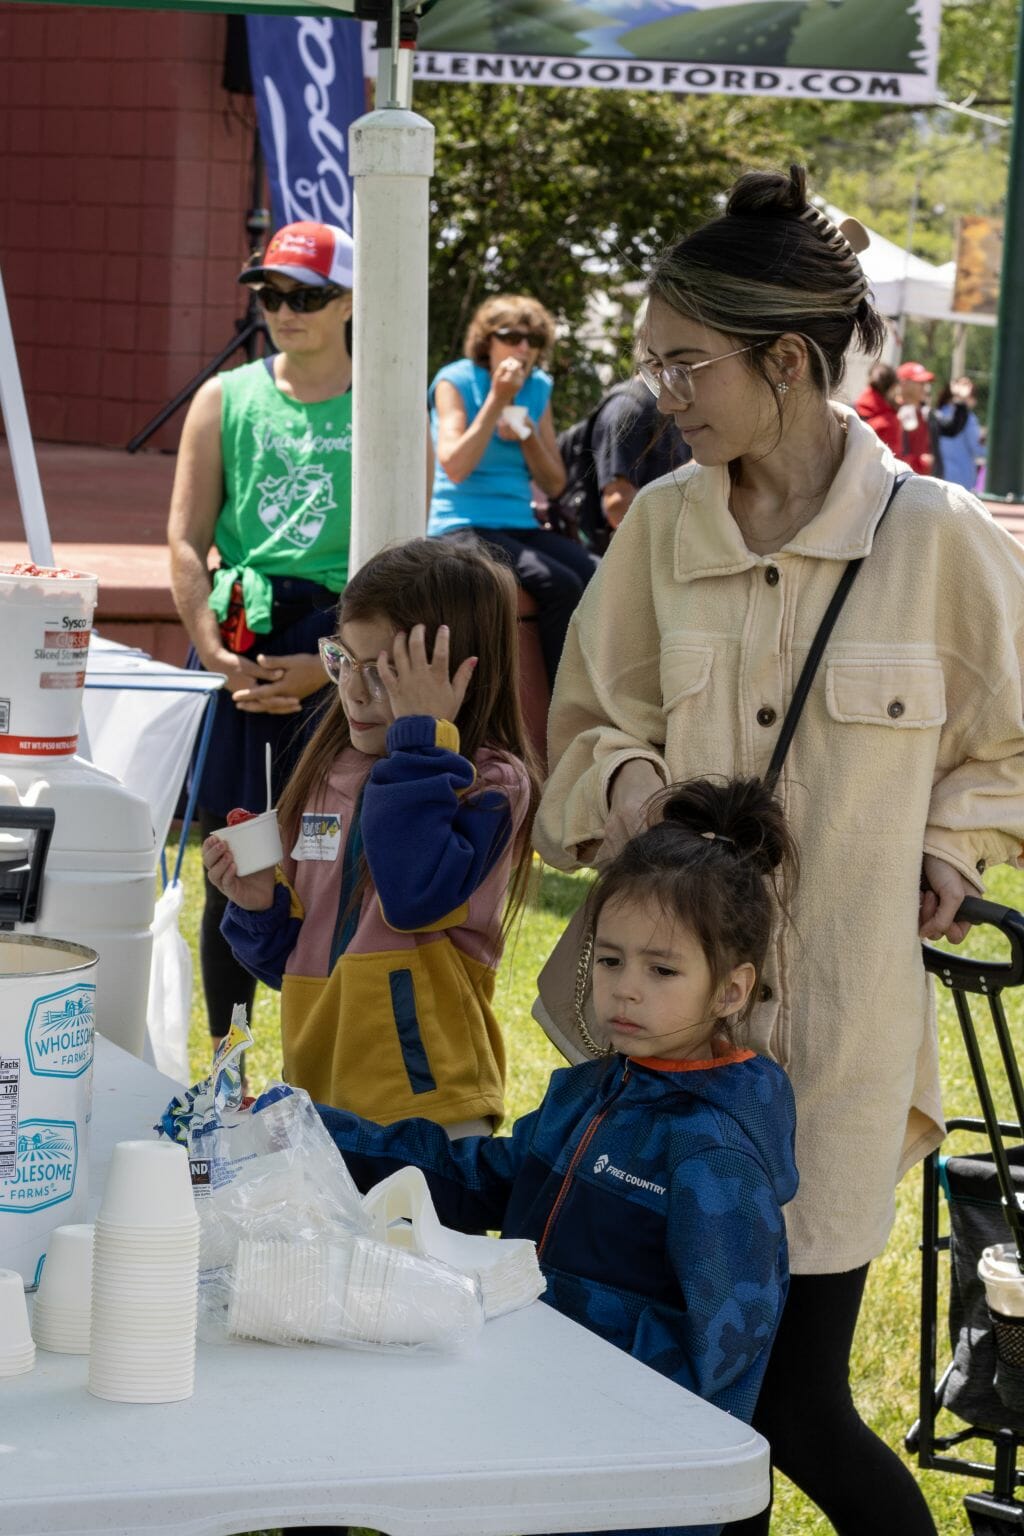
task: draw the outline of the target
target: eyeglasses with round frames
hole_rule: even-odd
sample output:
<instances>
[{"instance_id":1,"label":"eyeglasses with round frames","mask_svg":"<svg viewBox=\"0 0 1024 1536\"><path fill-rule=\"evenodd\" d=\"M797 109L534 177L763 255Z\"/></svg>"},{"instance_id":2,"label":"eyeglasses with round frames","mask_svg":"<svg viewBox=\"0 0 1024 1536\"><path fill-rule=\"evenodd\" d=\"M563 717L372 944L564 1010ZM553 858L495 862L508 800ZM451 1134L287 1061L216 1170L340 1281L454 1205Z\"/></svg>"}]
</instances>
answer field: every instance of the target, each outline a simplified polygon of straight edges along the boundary
<instances>
[{"instance_id":1,"label":"eyeglasses with round frames","mask_svg":"<svg viewBox=\"0 0 1024 1536\"><path fill-rule=\"evenodd\" d=\"M322 310L331 302L341 296L343 290L336 288L303 286L287 292L270 287L263 287L257 290L260 303L269 313L277 313L283 304L296 313L313 313Z\"/></svg>"},{"instance_id":2,"label":"eyeglasses with round frames","mask_svg":"<svg viewBox=\"0 0 1024 1536\"><path fill-rule=\"evenodd\" d=\"M526 331L516 328L505 327L492 331L492 335L504 344L513 347L518 346L525 340L531 348L539 350L545 345L546 337L543 332L535 331Z\"/></svg>"},{"instance_id":3,"label":"eyeglasses with round frames","mask_svg":"<svg viewBox=\"0 0 1024 1536\"><path fill-rule=\"evenodd\" d=\"M348 688L354 673L360 673L367 692L374 702L382 702L388 695L376 664L369 662L358 662L336 641L323 636L319 641L319 652L325 670L331 681L341 688Z\"/></svg>"},{"instance_id":4,"label":"eyeglasses with round frames","mask_svg":"<svg viewBox=\"0 0 1024 1536\"><path fill-rule=\"evenodd\" d=\"M693 364L673 364L666 367L655 366L644 361L637 365L637 370L643 382L655 397L659 399L663 387L678 403L686 405L693 404L695 397L693 374L699 369L706 368L712 364L754 350L752 344Z\"/></svg>"}]
</instances>

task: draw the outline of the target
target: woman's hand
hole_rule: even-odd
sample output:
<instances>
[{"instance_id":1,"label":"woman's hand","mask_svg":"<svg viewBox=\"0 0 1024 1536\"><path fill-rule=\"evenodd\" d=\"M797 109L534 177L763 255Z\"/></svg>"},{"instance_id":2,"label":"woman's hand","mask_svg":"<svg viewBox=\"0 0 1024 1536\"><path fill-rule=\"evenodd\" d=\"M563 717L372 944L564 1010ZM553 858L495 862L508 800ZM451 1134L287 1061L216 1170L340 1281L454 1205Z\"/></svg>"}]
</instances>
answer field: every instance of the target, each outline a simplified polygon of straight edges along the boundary
<instances>
[{"instance_id":1,"label":"woman's hand","mask_svg":"<svg viewBox=\"0 0 1024 1536\"><path fill-rule=\"evenodd\" d=\"M515 357L505 357L495 368L491 376L490 393L502 407L512 403L525 382L527 375L527 371L523 363Z\"/></svg>"},{"instance_id":2,"label":"woman's hand","mask_svg":"<svg viewBox=\"0 0 1024 1536\"><path fill-rule=\"evenodd\" d=\"M954 921L956 914L965 898L978 893L957 869L933 855L924 855L922 863L922 886L919 908L919 935L922 939L931 940L944 937L955 943L960 943L970 930L971 923Z\"/></svg>"},{"instance_id":3,"label":"woman's hand","mask_svg":"<svg viewBox=\"0 0 1024 1536\"><path fill-rule=\"evenodd\" d=\"M453 678L449 676L449 630L447 625L439 626L435 637L431 659L427 659L425 625L417 624L408 635L400 632L394 637L390 658L385 650L377 658L378 671L387 691L394 716L425 715L455 723L465 697L478 657L466 658Z\"/></svg>"},{"instance_id":4,"label":"woman's hand","mask_svg":"<svg viewBox=\"0 0 1024 1536\"><path fill-rule=\"evenodd\" d=\"M237 874L233 853L227 844L212 834L202 844L202 860L208 876L213 885L239 907L252 911L263 911L272 907L276 876L274 866L243 877Z\"/></svg>"},{"instance_id":5,"label":"woman's hand","mask_svg":"<svg viewBox=\"0 0 1024 1536\"><path fill-rule=\"evenodd\" d=\"M299 653L290 655L258 656L256 670L259 675L240 687L232 689L235 706L244 712L281 714L293 714L300 709L302 700L326 686L329 682L318 654Z\"/></svg>"},{"instance_id":6,"label":"woman's hand","mask_svg":"<svg viewBox=\"0 0 1024 1536\"><path fill-rule=\"evenodd\" d=\"M664 787L662 777L648 759L633 759L619 768L613 777L609 799L610 811L598 857L598 863L607 862L616 855L629 839L645 825L644 809L649 798Z\"/></svg>"},{"instance_id":7,"label":"woman's hand","mask_svg":"<svg viewBox=\"0 0 1024 1536\"><path fill-rule=\"evenodd\" d=\"M256 683L276 683L282 675L279 667L265 663L276 662L277 658L260 658L257 662L218 646L197 651L204 670L225 675L225 687L234 697L240 691L250 690Z\"/></svg>"}]
</instances>

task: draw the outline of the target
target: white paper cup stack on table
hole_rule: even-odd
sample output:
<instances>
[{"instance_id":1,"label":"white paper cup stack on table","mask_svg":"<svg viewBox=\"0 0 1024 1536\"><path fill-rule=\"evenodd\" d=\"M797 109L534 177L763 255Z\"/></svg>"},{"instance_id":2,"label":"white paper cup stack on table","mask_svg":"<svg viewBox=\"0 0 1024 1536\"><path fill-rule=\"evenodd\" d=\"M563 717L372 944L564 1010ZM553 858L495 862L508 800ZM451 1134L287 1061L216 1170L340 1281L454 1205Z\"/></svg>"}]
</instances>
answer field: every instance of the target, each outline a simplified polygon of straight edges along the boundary
<instances>
[{"instance_id":1,"label":"white paper cup stack on table","mask_svg":"<svg viewBox=\"0 0 1024 1536\"><path fill-rule=\"evenodd\" d=\"M37 1346L52 1352L88 1355L90 1345L93 1245L94 1227L90 1224L70 1224L56 1228L50 1237L32 1316L32 1332Z\"/></svg>"},{"instance_id":2,"label":"white paper cup stack on table","mask_svg":"<svg viewBox=\"0 0 1024 1536\"><path fill-rule=\"evenodd\" d=\"M191 1397L194 1387L199 1247L199 1220L194 1207L186 1149L166 1141L125 1141L115 1147L95 1231L94 1241L89 1390L98 1397L127 1402L169 1402Z\"/></svg>"},{"instance_id":3,"label":"white paper cup stack on table","mask_svg":"<svg viewBox=\"0 0 1024 1536\"><path fill-rule=\"evenodd\" d=\"M30 1330L23 1278L16 1270L0 1269L0 1378L17 1375L30 1371L35 1363L35 1347Z\"/></svg>"},{"instance_id":4,"label":"white paper cup stack on table","mask_svg":"<svg viewBox=\"0 0 1024 1536\"><path fill-rule=\"evenodd\" d=\"M507 405L502 412L502 419L521 440L527 440L531 435L532 430L529 423L529 415L526 407L518 405Z\"/></svg>"}]
</instances>

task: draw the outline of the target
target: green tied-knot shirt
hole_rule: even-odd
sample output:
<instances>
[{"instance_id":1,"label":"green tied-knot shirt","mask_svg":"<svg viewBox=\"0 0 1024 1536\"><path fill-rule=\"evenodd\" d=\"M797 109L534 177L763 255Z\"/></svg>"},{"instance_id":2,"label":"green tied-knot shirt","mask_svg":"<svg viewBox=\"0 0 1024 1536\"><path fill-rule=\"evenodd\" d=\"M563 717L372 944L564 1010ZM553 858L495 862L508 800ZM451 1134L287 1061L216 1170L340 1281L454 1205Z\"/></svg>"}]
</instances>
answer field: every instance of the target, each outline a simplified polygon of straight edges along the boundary
<instances>
[{"instance_id":1,"label":"green tied-knot shirt","mask_svg":"<svg viewBox=\"0 0 1024 1536\"><path fill-rule=\"evenodd\" d=\"M352 401L350 392L318 403L298 403L279 389L263 359L219 375L222 387L221 433L226 497L215 528L214 542L223 563L213 578L210 606L221 623L226 619L233 584L241 582L247 626L261 635L271 630L271 576L290 577L316 582L339 593L347 581L351 514Z\"/></svg>"}]
</instances>

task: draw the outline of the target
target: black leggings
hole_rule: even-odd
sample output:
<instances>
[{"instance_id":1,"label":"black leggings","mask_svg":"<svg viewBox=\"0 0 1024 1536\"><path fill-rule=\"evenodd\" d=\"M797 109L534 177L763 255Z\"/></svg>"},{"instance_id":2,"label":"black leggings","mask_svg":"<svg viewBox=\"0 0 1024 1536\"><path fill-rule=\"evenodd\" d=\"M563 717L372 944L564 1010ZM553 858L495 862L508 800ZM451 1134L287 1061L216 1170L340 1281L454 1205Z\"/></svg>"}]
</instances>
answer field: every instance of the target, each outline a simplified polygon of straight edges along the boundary
<instances>
[{"instance_id":1,"label":"black leggings","mask_svg":"<svg viewBox=\"0 0 1024 1536\"><path fill-rule=\"evenodd\" d=\"M246 1004L248 1021L251 1025L256 985L256 980L234 957L229 945L220 932L220 925L228 899L209 882L204 868L204 905L200 929L199 947L201 971L210 1033L213 1038L219 1039L228 1033L233 1006L238 1003ZM197 812L197 822L202 840L225 824L222 817L199 808Z\"/></svg>"},{"instance_id":2,"label":"black leggings","mask_svg":"<svg viewBox=\"0 0 1024 1536\"><path fill-rule=\"evenodd\" d=\"M854 1405L849 1384L849 1356L868 1269L868 1265L842 1274L794 1275L752 1423L771 1445L772 1463L815 1503L841 1536L936 1536L936 1528L912 1473L862 1421ZM758 1515L726 1526L727 1536L768 1536L771 1508Z\"/></svg>"},{"instance_id":3,"label":"black leggings","mask_svg":"<svg viewBox=\"0 0 1024 1536\"><path fill-rule=\"evenodd\" d=\"M599 560L586 547L555 532L539 528L533 529L474 529L476 536L511 564L518 582L538 604L537 631L549 684L553 687L570 620L586 586L599 565Z\"/></svg>"}]
</instances>

